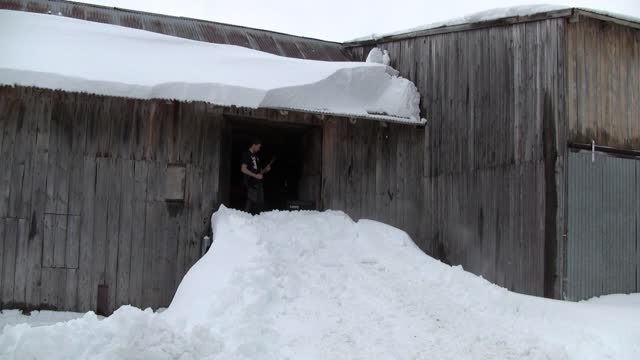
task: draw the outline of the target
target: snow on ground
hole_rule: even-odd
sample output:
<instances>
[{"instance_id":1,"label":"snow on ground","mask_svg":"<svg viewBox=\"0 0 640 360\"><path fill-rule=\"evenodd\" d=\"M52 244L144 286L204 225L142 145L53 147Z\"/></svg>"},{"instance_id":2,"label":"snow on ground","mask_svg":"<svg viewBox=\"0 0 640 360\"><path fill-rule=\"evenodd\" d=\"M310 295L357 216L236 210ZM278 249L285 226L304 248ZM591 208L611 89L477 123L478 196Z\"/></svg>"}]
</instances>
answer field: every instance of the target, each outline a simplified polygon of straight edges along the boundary
<instances>
[{"instance_id":1,"label":"snow on ground","mask_svg":"<svg viewBox=\"0 0 640 360\"><path fill-rule=\"evenodd\" d=\"M511 293L457 267L451 267L424 255L404 232L381 223L367 220L353 221L342 212L270 212L255 217L222 207L212 218L214 242L210 250L186 275L168 309L160 314L124 306L110 317L100 321L91 313L72 321L34 328L28 325L6 326L0 335L0 359L109 359L113 358L196 359L578 359L640 359L640 308L557 301Z\"/></svg>"},{"instance_id":2,"label":"snow on ground","mask_svg":"<svg viewBox=\"0 0 640 360\"><path fill-rule=\"evenodd\" d=\"M635 307L640 308L640 293L636 294L620 294L604 295L599 297L595 297L584 301L586 303L619 306Z\"/></svg>"},{"instance_id":3,"label":"snow on ground","mask_svg":"<svg viewBox=\"0 0 640 360\"><path fill-rule=\"evenodd\" d=\"M508 7L494 8L466 15L461 17L424 25L408 29L382 34L374 34L350 40L347 42L356 42L372 40L377 40L385 37L410 33L438 28L489 21L512 17L521 17L533 15L540 13L555 11L572 9L572 7L559 5L539 4L534 4L530 5L523 5ZM626 15L613 13L597 9L583 8L575 8L583 11L590 12L636 23L640 23L640 19Z\"/></svg>"},{"instance_id":4,"label":"snow on ground","mask_svg":"<svg viewBox=\"0 0 640 360\"><path fill-rule=\"evenodd\" d=\"M83 313L48 311L33 311L28 315L24 315L21 311L15 310L2 310L0 313L0 329L3 329L5 325L11 325L13 326L18 324L27 323L31 326L35 327L40 326L51 325L57 323L79 318L83 316Z\"/></svg>"},{"instance_id":5,"label":"snow on ground","mask_svg":"<svg viewBox=\"0 0 640 360\"><path fill-rule=\"evenodd\" d=\"M134 29L50 15L4 10L0 10L0 47L3 51L0 61L0 84L28 86L133 98L157 98L207 102L220 105L233 105L254 108L285 108L357 116L384 115L401 122L419 122L419 94L414 84L398 76L396 71L384 65L359 62L327 62L287 58L241 47L200 42Z\"/></svg>"}]
</instances>

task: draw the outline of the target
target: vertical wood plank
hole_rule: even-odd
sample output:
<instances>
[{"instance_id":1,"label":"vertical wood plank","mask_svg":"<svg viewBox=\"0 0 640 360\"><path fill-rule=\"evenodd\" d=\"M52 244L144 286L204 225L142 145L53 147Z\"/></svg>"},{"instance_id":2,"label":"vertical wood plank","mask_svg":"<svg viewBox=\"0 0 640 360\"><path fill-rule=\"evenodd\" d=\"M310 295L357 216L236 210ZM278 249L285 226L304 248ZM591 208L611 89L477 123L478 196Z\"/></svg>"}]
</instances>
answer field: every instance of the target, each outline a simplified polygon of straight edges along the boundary
<instances>
[{"instance_id":1,"label":"vertical wood plank","mask_svg":"<svg viewBox=\"0 0 640 360\"><path fill-rule=\"evenodd\" d=\"M53 228L53 262L52 267L61 268L65 267L65 262L67 239L67 228L68 216L65 214L54 214L51 216L51 220Z\"/></svg>"},{"instance_id":2,"label":"vertical wood plank","mask_svg":"<svg viewBox=\"0 0 640 360\"><path fill-rule=\"evenodd\" d=\"M93 266L91 283L92 291L92 308L96 308L97 304L98 285L107 285L106 266L108 247L108 205L111 194L111 186L113 179L112 175L111 160L107 158L96 158L96 192L94 206L93 257L92 266Z\"/></svg>"},{"instance_id":3,"label":"vertical wood plank","mask_svg":"<svg viewBox=\"0 0 640 360\"><path fill-rule=\"evenodd\" d=\"M43 259L43 250L45 230L44 223L44 212L47 199L46 192L49 146L50 119L52 106L50 97L46 97L42 99L42 110L39 115L37 122L33 171L32 193L31 197L32 201L32 210L30 216L30 222L28 252L28 259L26 299L27 304L34 306L40 303L41 282Z\"/></svg>"},{"instance_id":4,"label":"vertical wood plank","mask_svg":"<svg viewBox=\"0 0 640 360\"><path fill-rule=\"evenodd\" d=\"M68 311L78 311L78 292L82 290L78 287L79 279L78 268L67 268L63 269L56 269L64 273L60 273L60 279L65 279L62 287L64 290L64 301L60 303L63 310Z\"/></svg>"},{"instance_id":5,"label":"vertical wood plank","mask_svg":"<svg viewBox=\"0 0 640 360\"><path fill-rule=\"evenodd\" d=\"M2 299L5 304L12 304L14 301L15 271L16 267L17 243L18 233L18 220L13 218L5 218L5 233L3 253L3 262Z\"/></svg>"},{"instance_id":6,"label":"vertical wood plank","mask_svg":"<svg viewBox=\"0 0 640 360\"><path fill-rule=\"evenodd\" d=\"M3 274L4 268L4 243L6 242L6 234L5 230L6 226L6 222L4 218L0 218L0 248L3 252L0 256L0 307L6 308L5 307L4 303L8 301L4 299L4 278Z\"/></svg>"},{"instance_id":7,"label":"vertical wood plank","mask_svg":"<svg viewBox=\"0 0 640 360\"><path fill-rule=\"evenodd\" d=\"M77 303L79 309L96 309L97 286L94 263L94 230L95 218L94 213L96 206L96 195L97 171L96 160L92 157L86 156L83 160L83 175L82 192L83 196L82 203L79 252L78 275L78 296Z\"/></svg>"},{"instance_id":8,"label":"vertical wood plank","mask_svg":"<svg viewBox=\"0 0 640 360\"><path fill-rule=\"evenodd\" d=\"M170 303L176 289L175 284L175 280L177 269L177 262L176 255L178 251L178 245L180 242L180 226L182 214L185 210L183 204L165 204L164 209L165 229L162 231L165 238L165 244L163 256L163 264L164 268L161 279L162 289L160 302L160 306L167 307Z\"/></svg>"},{"instance_id":9,"label":"vertical wood plank","mask_svg":"<svg viewBox=\"0 0 640 360\"><path fill-rule=\"evenodd\" d=\"M135 161L134 166L134 182L132 222L131 241L130 273L129 278L129 303L139 306L143 306L143 289L145 285L143 276L146 262L148 256L145 250L146 236L145 232L147 227L146 218L147 180L148 174L148 162L144 161Z\"/></svg>"},{"instance_id":10,"label":"vertical wood plank","mask_svg":"<svg viewBox=\"0 0 640 360\"><path fill-rule=\"evenodd\" d=\"M31 206L31 184L33 179L32 164L32 156L35 139L35 133L37 126L37 118L41 110L41 105L37 101L32 103L27 107L23 102L18 108L16 135L12 168L11 173L11 187L10 192L9 215L18 218L28 218Z\"/></svg>"},{"instance_id":11,"label":"vertical wood plank","mask_svg":"<svg viewBox=\"0 0 640 360\"><path fill-rule=\"evenodd\" d=\"M142 304L146 307L155 307L157 296L159 289L155 288L156 285L155 280L157 275L154 271L154 265L158 260L158 248L160 247L158 243L158 224L162 224L160 210L156 200L159 192L159 176L160 172L159 168L161 165L155 162L149 162L147 181L147 194L145 215L145 224L144 251L142 288Z\"/></svg>"},{"instance_id":12,"label":"vertical wood plank","mask_svg":"<svg viewBox=\"0 0 640 360\"><path fill-rule=\"evenodd\" d=\"M19 104L15 101L11 101L5 108L7 112L4 116L4 129L2 147L0 150L0 163L5 171L0 172L0 219L9 215L9 204L12 174L14 155L14 146L16 137L17 119L17 115L19 111Z\"/></svg>"},{"instance_id":13,"label":"vertical wood plank","mask_svg":"<svg viewBox=\"0 0 640 360\"><path fill-rule=\"evenodd\" d=\"M121 222L120 222L118 239L119 239L118 251L117 276L117 287L115 305L117 307L127 304L129 300L129 285L131 273L132 250L132 233L135 203L134 199L135 183L135 162L132 160L124 160L121 162L122 170L122 199L119 210Z\"/></svg>"},{"instance_id":14,"label":"vertical wood plank","mask_svg":"<svg viewBox=\"0 0 640 360\"><path fill-rule=\"evenodd\" d=\"M116 311L117 275L119 244L119 231L121 215L122 188L121 161L117 159L109 159L109 171L107 175L110 177L109 186L109 192L107 210L107 225L106 254L105 282L108 287L108 312Z\"/></svg>"},{"instance_id":15,"label":"vertical wood plank","mask_svg":"<svg viewBox=\"0 0 640 360\"><path fill-rule=\"evenodd\" d=\"M55 233L54 231L55 215L49 214L45 214L43 222L43 244L42 267L54 267L54 251Z\"/></svg>"},{"instance_id":16,"label":"vertical wood plank","mask_svg":"<svg viewBox=\"0 0 640 360\"><path fill-rule=\"evenodd\" d=\"M67 215L67 232L66 236L67 240L66 252L64 258L65 259L64 266L66 268L78 268L79 264L80 246L81 220L79 215Z\"/></svg>"},{"instance_id":17,"label":"vertical wood plank","mask_svg":"<svg viewBox=\"0 0 640 360\"><path fill-rule=\"evenodd\" d=\"M16 252L14 286L14 290L13 301L18 305L23 307L26 303L27 274L28 256L28 232L29 230L28 225L29 223L27 219L17 219Z\"/></svg>"}]
</instances>

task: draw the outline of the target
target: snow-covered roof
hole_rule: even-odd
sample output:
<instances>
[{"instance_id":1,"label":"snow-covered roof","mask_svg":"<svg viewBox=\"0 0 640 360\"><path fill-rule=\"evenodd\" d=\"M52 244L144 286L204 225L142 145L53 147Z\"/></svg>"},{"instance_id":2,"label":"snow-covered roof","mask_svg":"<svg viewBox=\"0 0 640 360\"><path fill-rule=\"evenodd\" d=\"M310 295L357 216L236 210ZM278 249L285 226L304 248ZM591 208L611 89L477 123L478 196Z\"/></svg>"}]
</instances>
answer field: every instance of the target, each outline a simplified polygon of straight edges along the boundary
<instances>
[{"instance_id":1,"label":"snow-covered roof","mask_svg":"<svg viewBox=\"0 0 640 360\"><path fill-rule=\"evenodd\" d=\"M491 9L466 15L462 17L424 25L416 27L383 34L372 34L347 41L346 43L358 43L382 40L399 36L424 32L429 30L453 28L455 26L481 23L494 21L509 18L520 18L531 17L539 14L552 13L566 13L568 16L572 11L576 11L583 15L590 15L621 20L626 22L640 25L640 19L626 15L613 13L601 10L586 8L578 8L556 5L536 4L538 5L528 5L509 7Z\"/></svg>"},{"instance_id":2,"label":"snow-covered roof","mask_svg":"<svg viewBox=\"0 0 640 360\"><path fill-rule=\"evenodd\" d=\"M105 6L62 0L2 0L0 4L0 9L13 10L45 14L53 14L78 19L139 29L194 40L222 44L235 45L288 57L329 61L347 61L352 60L349 53L344 49L341 43L316 39L271 31L205 20Z\"/></svg>"},{"instance_id":3,"label":"snow-covered roof","mask_svg":"<svg viewBox=\"0 0 640 360\"><path fill-rule=\"evenodd\" d=\"M4 49L0 61L0 84L27 86L104 95L146 99L174 99L184 101L202 101L218 105L260 108L290 109L358 117L367 117L419 124L419 94L414 84L398 76L396 71L382 64L355 62L331 62L287 58L237 46L205 43L134 29L56 16L5 10L0 10L0 48Z\"/></svg>"}]
</instances>

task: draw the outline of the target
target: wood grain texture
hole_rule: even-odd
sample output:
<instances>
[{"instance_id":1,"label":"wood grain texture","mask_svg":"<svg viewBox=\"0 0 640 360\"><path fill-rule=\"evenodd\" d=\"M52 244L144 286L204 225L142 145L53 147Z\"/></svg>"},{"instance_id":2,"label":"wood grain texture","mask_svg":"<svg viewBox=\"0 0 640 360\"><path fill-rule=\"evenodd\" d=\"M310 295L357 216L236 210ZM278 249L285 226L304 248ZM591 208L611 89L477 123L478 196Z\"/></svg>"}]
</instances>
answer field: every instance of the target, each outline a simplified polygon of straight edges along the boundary
<instances>
[{"instance_id":1,"label":"wood grain texture","mask_svg":"<svg viewBox=\"0 0 640 360\"><path fill-rule=\"evenodd\" d=\"M590 144L592 140L598 145L627 150L640 150L640 64L640 31L623 26L580 16L579 21L568 25L566 34L567 40L567 96L569 127L569 142L583 144Z\"/></svg>"},{"instance_id":2,"label":"wood grain texture","mask_svg":"<svg viewBox=\"0 0 640 360\"><path fill-rule=\"evenodd\" d=\"M391 126L381 133L376 160L385 171L376 170L376 188L379 201L375 205L382 220L405 228L424 251L449 263L458 264L498 284L519 292L559 297L561 270L557 260L561 249L557 241L564 231L562 196L564 187L563 158L566 146L565 99L570 87L565 87L565 52L572 35L565 36L566 20L557 18L464 29L460 31L433 31L379 41L377 45L389 51L394 67L419 87L422 113L429 121L420 138L414 140L409 134ZM369 48L354 46L351 53L366 56ZM410 150L419 146L421 150L416 162ZM423 198L419 203L407 201L416 196ZM419 170L417 186L411 181Z\"/></svg>"}]
</instances>

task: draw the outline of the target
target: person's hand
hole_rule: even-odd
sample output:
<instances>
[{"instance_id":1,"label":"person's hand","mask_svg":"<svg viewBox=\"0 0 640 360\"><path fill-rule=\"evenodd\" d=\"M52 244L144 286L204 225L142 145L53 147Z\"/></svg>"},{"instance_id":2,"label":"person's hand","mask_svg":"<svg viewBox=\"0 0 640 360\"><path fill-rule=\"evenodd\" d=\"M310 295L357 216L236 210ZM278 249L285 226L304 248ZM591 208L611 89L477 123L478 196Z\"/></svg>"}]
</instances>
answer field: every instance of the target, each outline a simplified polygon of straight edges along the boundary
<instances>
[{"instance_id":1,"label":"person's hand","mask_svg":"<svg viewBox=\"0 0 640 360\"><path fill-rule=\"evenodd\" d=\"M255 178L261 180L263 179L263 174L259 174L255 175Z\"/></svg>"},{"instance_id":2,"label":"person's hand","mask_svg":"<svg viewBox=\"0 0 640 360\"><path fill-rule=\"evenodd\" d=\"M265 173L271 171L271 166L269 165L267 165L264 170Z\"/></svg>"}]
</instances>

